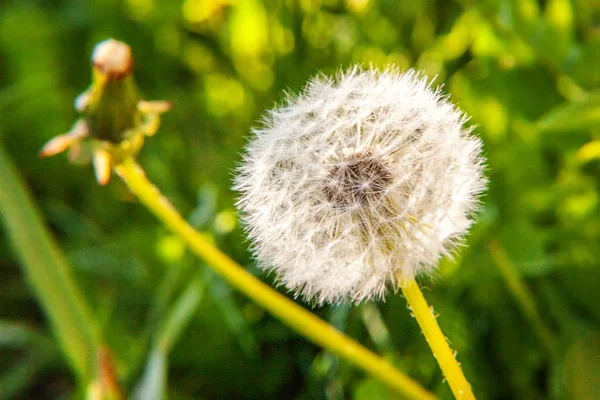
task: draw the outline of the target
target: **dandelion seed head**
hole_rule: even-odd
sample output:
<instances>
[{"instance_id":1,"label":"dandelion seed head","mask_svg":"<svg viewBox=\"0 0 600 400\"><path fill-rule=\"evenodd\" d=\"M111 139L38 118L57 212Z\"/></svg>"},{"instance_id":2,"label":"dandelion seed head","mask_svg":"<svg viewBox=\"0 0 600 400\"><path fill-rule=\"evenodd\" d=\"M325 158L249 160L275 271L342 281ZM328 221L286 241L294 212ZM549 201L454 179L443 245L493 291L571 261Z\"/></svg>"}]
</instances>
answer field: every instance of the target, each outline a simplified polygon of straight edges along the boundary
<instances>
[{"instance_id":1,"label":"dandelion seed head","mask_svg":"<svg viewBox=\"0 0 600 400\"><path fill-rule=\"evenodd\" d=\"M237 204L260 266L265 269L275 271L279 281L294 292L320 304L383 298L387 290L422 273L432 273L442 256L451 256L472 224L472 216L478 206L478 196L485 188L480 140L465 126L466 116L413 70L402 74L392 68L383 71L354 68L333 78L320 76L312 80L298 97L289 96L283 105L268 112L261 128L256 129L239 168L234 187L240 194Z\"/></svg>"}]
</instances>

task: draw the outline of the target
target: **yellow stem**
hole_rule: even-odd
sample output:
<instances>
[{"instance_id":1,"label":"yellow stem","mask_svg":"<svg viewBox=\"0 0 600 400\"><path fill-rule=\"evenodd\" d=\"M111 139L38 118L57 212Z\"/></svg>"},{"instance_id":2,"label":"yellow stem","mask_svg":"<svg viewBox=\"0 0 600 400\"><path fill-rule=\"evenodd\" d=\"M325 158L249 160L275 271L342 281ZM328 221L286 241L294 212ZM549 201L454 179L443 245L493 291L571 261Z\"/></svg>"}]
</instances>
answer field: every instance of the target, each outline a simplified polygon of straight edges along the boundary
<instances>
[{"instance_id":1,"label":"yellow stem","mask_svg":"<svg viewBox=\"0 0 600 400\"><path fill-rule=\"evenodd\" d=\"M456 399L465 400L474 400L475 398L470 385L464 375L462 370L437 322L436 318L427 303L418 285L414 280L411 280L402 286L403 293L441 369Z\"/></svg>"},{"instance_id":2,"label":"yellow stem","mask_svg":"<svg viewBox=\"0 0 600 400\"><path fill-rule=\"evenodd\" d=\"M219 250L186 222L169 202L146 177L142 169L131 157L115 167L116 171L142 203L160 220L187 243L192 250L232 285L279 319L288 326L314 343L358 366L408 399L435 399L436 397L410 378L396 369L389 363L289 299L256 278Z\"/></svg>"}]
</instances>

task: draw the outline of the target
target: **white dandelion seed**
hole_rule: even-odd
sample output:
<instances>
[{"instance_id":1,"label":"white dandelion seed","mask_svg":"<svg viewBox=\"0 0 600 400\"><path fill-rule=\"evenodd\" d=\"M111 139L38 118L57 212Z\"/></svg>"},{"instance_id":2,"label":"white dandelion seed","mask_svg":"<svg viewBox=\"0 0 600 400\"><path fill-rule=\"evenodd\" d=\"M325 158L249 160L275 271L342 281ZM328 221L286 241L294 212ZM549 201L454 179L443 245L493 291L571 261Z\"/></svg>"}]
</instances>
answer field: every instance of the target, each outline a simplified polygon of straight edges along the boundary
<instances>
[{"instance_id":1,"label":"white dandelion seed","mask_svg":"<svg viewBox=\"0 0 600 400\"><path fill-rule=\"evenodd\" d=\"M478 206L478 196L485 188L480 140L464 127L466 117L438 91L433 90L427 80L413 71L401 74L395 68L382 71L354 68L333 78L319 77L311 80L302 94L268 113L261 128L254 130L255 136L248 145L233 188L240 192L238 205L256 256L262 268L276 272L278 280L294 292L318 303L336 303L347 299L354 302L383 297L388 286L394 288L418 274L432 272L442 256L449 256L460 243L472 223L471 217Z\"/></svg>"}]
</instances>

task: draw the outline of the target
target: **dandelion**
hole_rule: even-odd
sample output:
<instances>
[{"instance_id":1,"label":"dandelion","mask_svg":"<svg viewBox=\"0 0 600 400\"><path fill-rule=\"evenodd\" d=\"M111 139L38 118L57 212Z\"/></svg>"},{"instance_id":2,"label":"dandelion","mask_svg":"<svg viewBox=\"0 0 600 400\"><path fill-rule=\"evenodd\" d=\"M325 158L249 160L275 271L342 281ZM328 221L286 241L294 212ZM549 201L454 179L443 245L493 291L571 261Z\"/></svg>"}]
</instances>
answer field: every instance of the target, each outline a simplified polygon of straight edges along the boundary
<instances>
[{"instance_id":1,"label":"dandelion","mask_svg":"<svg viewBox=\"0 0 600 400\"><path fill-rule=\"evenodd\" d=\"M403 398L426 400L435 398L428 391L384 360L258 279L237 264L186 222L164 195L147 178L142 167L134 159L144 142L144 137L153 135L159 127L160 115L171 107L170 103L162 101L145 101L140 99L135 88L131 69L132 65L131 50L125 43L107 39L96 46L92 57L93 77L92 85L74 103L81 115L70 132L53 138L45 145L40 154L43 158L69 150L70 154L77 153L82 144L92 148L96 172L99 183L104 184L108 183L112 169L127 185L140 202L144 205L213 269L232 285L285 324L309 340L361 368L396 391ZM88 394L95 398L104 394L112 398L122 398L121 394L111 388L114 379L106 369L105 357L100 357L99 378L89 387ZM186 291L198 292L196 281ZM0 177L4 171L0 167Z\"/></svg>"},{"instance_id":2,"label":"dandelion","mask_svg":"<svg viewBox=\"0 0 600 400\"><path fill-rule=\"evenodd\" d=\"M349 300L355 302L383 298L388 288L397 288L413 280L416 275L433 273L441 257L452 255L473 222L472 216L478 205L478 196L485 187L480 141L465 125L467 117L437 90L432 89L427 79L412 71L402 73L392 68L383 71L354 68L333 78L319 77L311 80L301 95L288 98L283 105L270 111L264 119L264 126L254 130L255 136L249 144L235 181L235 189L240 192L238 206L261 268L276 272L277 279L292 291L320 304Z\"/></svg>"},{"instance_id":3,"label":"dandelion","mask_svg":"<svg viewBox=\"0 0 600 400\"><path fill-rule=\"evenodd\" d=\"M131 49L127 44L113 39L108 39L96 44L92 55L93 75L93 84L75 100L75 108L82 115L69 132L55 137L46 143L40 153L40 157L48 157L69 150L69 158L73 161L82 158L82 143L89 140L92 144L94 168L97 180L102 185L109 183L112 167L128 157L135 155L142 147L145 136L151 136L159 129L160 115L171 108L171 103L163 101L146 101L139 98L132 74L133 60Z\"/></svg>"}]
</instances>

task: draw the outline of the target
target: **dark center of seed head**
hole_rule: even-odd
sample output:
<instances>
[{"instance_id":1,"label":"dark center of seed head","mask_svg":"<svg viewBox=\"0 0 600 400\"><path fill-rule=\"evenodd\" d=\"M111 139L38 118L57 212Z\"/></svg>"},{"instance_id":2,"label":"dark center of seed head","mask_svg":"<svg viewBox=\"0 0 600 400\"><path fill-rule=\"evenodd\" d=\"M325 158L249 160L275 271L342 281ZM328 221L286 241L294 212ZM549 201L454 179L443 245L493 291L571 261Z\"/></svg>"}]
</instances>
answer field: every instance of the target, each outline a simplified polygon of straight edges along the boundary
<instances>
[{"instance_id":1,"label":"dark center of seed head","mask_svg":"<svg viewBox=\"0 0 600 400\"><path fill-rule=\"evenodd\" d=\"M337 208L345 209L366 204L373 201L378 201L392 182L392 175L383 163L376 159L368 152L361 152L353 155L347 159L334 166L328 174L327 181L325 188L325 194L328 200Z\"/></svg>"}]
</instances>

